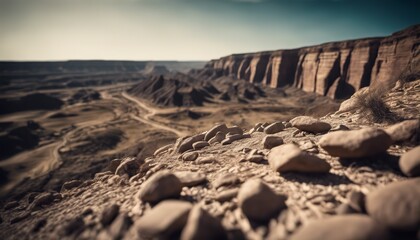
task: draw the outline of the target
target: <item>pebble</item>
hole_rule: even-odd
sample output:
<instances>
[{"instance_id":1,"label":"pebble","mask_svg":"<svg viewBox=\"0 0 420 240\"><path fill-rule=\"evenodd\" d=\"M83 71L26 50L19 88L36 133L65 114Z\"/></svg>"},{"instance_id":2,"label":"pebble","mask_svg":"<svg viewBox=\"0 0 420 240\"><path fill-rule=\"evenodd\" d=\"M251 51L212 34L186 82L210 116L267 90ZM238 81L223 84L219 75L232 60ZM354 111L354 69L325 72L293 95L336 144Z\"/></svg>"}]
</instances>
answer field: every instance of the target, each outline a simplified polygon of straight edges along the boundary
<instances>
[{"instance_id":1,"label":"pebble","mask_svg":"<svg viewBox=\"0 0 420 240\"><path fill-rule=\"evenodd\" d=\"M241 128L237 126L233 126L233 127L228 128L228 134L232 135L236 135L237 134L242 135L244 133L242 128Z\"/></svg>"},{"instance_id":2,"label":"pebble","mask_svg":"<svg viewBox=\"0 0 420 240\"><path fill-rule=\"evenodd\" d=\"M268 155L268 160L270 165L275 171L280 172L295 172L318 173L327 173L331 168L329 164L324 160L316 156L303 151L300 148L293 144L286 144L273 148Z\"/></svg>"},{"instance_id":3,"label":"pebble","mask_svg":"<svg viewBox=\"0 0 420 240\"><path fill-rule=\"evenodd\" d=\"M83 183L81 180L71 180L73 181L68 181L63 184L61 188L61 191L67 190L71 190L69 189L75 188L79 186Z\"/></svg>"},{"instance_id":4,"label":"pebble","mask_svg":"<svg viewBox=\"0 0 420 240\"><path fill-rule=\"evenodd\" d=\"M184 227L187 221L189 213L192 207L191 203L184 201L170 200L166 200L156 205L153 209L149 211L142 217L135 222L135 227L138 233L140 239L169 239L174 238L174 234L181 231Z\"/></svg>"},{"instance_id":5,"label":"pebble","mask_svg":"<svg viewBox=\"0 0 420 240\"><path fill-rule=\"evenodd\" d=\"M330 217L311 222L297 230L289 239L292 240L304 240L308 239L315 240L334 240L338 239L343 240L383 240L390 239L390 235L386 229L372 219L365 215L357 214L353 214L349 215L342 215Z\"/></svg>"},{"instance_id":6,"label":"pebble","mask_svg":"<svg viewBox=\"0 0 420 240\"><path fill-rule=\"evenodd\" d=\"M195 142L193 145L193 149L196 150L197 150L201 149L210 145L207 141L198 141L200 142Z\"/></svg>"},{"instance_id":7,"label":"pebble","mask_svg":"<svg viewBox=\"0 0 420 240\"><path fill-rule=\"evenodd\" d=\"M175 172L174 174L181 182L184 187L190 187L199 185L204 183L208 181L207 180L206 176L202 173L198 172L183 171L181 172Z\"/></svg>"},{"instance_id":8,"label":"pebble","mask_svg":"<svg viewBox=\"0 0 420 240\"><path fill-rule=\"evenodd\" d=\"M244 214L248 219L259 222L263 222L267 221L271 218L279 214L280 211L286 208L285 202L287 198L285 195L281 195L277 194L266 184L262 180L258 179L251 179L243 183L238 193L238 202L241 209Z\"/></svg>"},{"instance_id":9,"label":"pebble","mask_svg":"<svg viewBox=\"0 0 420 240\"><path fill-rule=\"evenodd\" d=\"M399 161L399 165L402 172L407 176L412 177L416 177L420 176L420 146L418 146L414 148L407 152L402 155Z\"/></svg>"},{"instance_id":10,"label":"pebble","mask_svg":"<svg viewBox=\"0 0 420 240\"><path fill-rule=\"evenodd\" d=\"M321 121L318 119L312 117L306 116L298 116L289 121L292 125L292 126L302 131L309 132L314 134L327 132L331 129L331 125L328 123Z\"/></svg>"},{"instance_id":11,"label":"pebble","mask_svg":"<svg viewBox=\"0 0 420 240\"><path fill-rule=\"evenodd\" d=\"M225 138L225 136L226 134L222 132L218 131L220 132L217 132L215 136L208 141L209 144L213 144L222 142Z\"/></svg>"},{"instance_id":12,"label":"pebble","mask_svg":"<svg viewBox=\"0 0 420 240\"><path fill-rule=\"evenodd\" d=\"M420 229L420 177L408 180L395 182L373 191L366 196L366 210L369 215L377 221L394 230L407 231L412 231Z\"/></svg>"},{"instance_id":13,"label":"pebble","mask_svg":"<svg viewBox=\"0 0 420 240\"><path fill-rule=\"evenodd\" d=\"M188 219L186 225L181 234L180 240L209 240L218 239L222 240L227 239L227 235L225 230L219 220L212 216L206 211L201 208L201 207L197 205L192 208L189 214Z\"/></svg>"},{"instance_id":14,"label":"pebble","mask_svg":"<svg viewBox=\"0 0 420 240\"><path fill-rule=\"evenodd\" d=\"M178 153L182 153L188 150L193 149L193 144L197 142L202 141L204 140L205 134L203 133L201 134L200 134L187 138L186 139L182 141L177 150Z\"/></svg>"},{"instance_id":15,"label":"pebble","mask_svg":"<svg viewBox=\"0 0 420 240\"><path fill-rule=\"evenodd\" d=\"M186 152L188 153L184 153L182 156L182 159L185 161L194 161L198 158L199 154L196 152Z\"/></svg>"},{"instance_id":16,"label":"pebble","mask_svg":"<svg viewBox=\"0 0 420 240\"><path fill-rule=\"evenodd\" d=\"M264 128L264 132L267 134L274 134L279 132L283 130L284 130L285 126L284 127L283 123L279 122L275 122L269 125Z\"/></svg>"},{"instance_id":17,"label":"pebble","mask_svg":"<svg viewBox=\"0 0 420 240\"><path fill-rule=\"evenodd\" d=\"M204 139L206 141L208 141L217 135L218 131L219 132L223 134L226 134L228 131L228 127L224 123L218 124L206 132Z\"/></svg>"},{"instance_id":18,"label":"pebble","mask_svg":"<svg viewBox=\"0 0 420 240\"><path fill-rule=\"evenodd\" d=\"M340 131L329 133L321 138L319 142L319 145L332 156L336 157L351 158L358 158L362 157L376 155L384 152L392 145L392 140L390 136L384 131L380 129L374 128L363 128L365 129L346 131Z\"/></svg>"},{"instance_id":19,"label":"pebble","mask_svg":"<svg viewBox=\"0 0 420 240\"><path fill-rule=\"evenodd\" d=\"M141 188L138 194L140 199L144 202L156 203L162 200L170 198L178 198L182 190L182 182L173 174L168 171L159 171L150 177L147 181L143 183Z\"/></svg>"},{"instance_id":20,"label":"pebble","mask_svg":"<svg viewBox=\"0 0 420 240\"><path fill-rule=\"evenodd\" d=\"M204 164L217 163L217 161L215 157L213 156L208 156L204 157L201 157L196 160L196 163L199 164Z\"/></svg>"},{"instance_id":21,"label":"pebble","mask_svg":"<svg viewBox=\"0 0 420 240\"><path fill-rule=\"evenodd\" d=\"M284 143L283 138L282 138L278 136L271 136L269 135L264 137L262 143L264 148L269 149L270 149L277 146L282 145Z\"/></svg>"},{"instance_id":22,"label":"pebble","mask_svg":"<svg viewBox=\"0 0 420 240\"><path fill-rule=\"evenodd\" d=\"M157 156L169 150L170 148L171 150L174 146L174 144L169 144L167 145L166 145L162 147L161 147L155 151L153 155L156 156Z\"/></svg>"},{"instance_id":23,"label":"pebble","mask_svg":"<svg viewBox=\"0 0 420 240\"><path fill-rule=\"evenodd\" d=\"M110 225L114 220L117 216L119 214L120 206L116 204L112 204L112 205L105 207L105 208L102 212L100 217L100 221L101 223L104 227Z\"/></svg>"}]
</instances>

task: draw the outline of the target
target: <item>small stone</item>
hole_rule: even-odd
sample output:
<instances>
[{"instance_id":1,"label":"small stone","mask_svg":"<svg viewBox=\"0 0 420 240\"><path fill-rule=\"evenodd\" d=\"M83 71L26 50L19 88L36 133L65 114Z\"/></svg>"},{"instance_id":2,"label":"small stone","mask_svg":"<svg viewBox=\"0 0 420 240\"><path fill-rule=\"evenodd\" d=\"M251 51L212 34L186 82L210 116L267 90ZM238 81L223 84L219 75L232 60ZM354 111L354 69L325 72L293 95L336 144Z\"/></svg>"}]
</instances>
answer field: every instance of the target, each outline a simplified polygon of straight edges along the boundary
<instances>
[{"instance_id":1,"label":"small stone","mask_svg":"<svg viewBox=\"0 0 420 240\"><path fill-rule=\"evenodd\" d=\"M100 219L101 224L105 227L111 224L117 216L119 213L119 209L120 209L119 205L115 204L111 204L113 205L108 206L103 210L101 214Z\"/></svg>"},{"instance_id":2,"label":"small stone","mask_svg":"<svg viewBox=\"0 0 420 240\"><path fill-rule=\"evenodd\" d=\"M16 201L12 201L8 202L4 207L4 210L9 210L15 208L19 206L19 203Z\"/></svg>"},{"instance_id":3,"label":"small stone","mask_svg":"<svg viewBox=\"0 0 420 240\"><path fill-rule=\"evenodd\" d=\"M169 150L170 148L171 150L174 146L174 144L169 144L167 145L166 145L162 147L161 147L155 151L153 155L156 156L157 156Z\"/></svg>"},{"instance_id":4,"label":"small stone","mask_svg":"<svg viewBox=\"0 0 420 240\"><path fill-rule=\"evenodd\" d=\"M226 134L228 132L228 128L227 128L226 124L222 123L215 126L206 132L204 139L206 141L208 141L217 135L218 131L219 132L222 134Z\"/></svg>"},{"instance_id":5,"label":"small stone","mask_svg":"<svg viewBox=\"0 0 420 240\"><path fill-rule=\"evenodd\" d=\"M391 229L405 231L413 231L420 228L420 178L415 178L413 179L392 183L384 187L378 189L370 193L366 197L366 210L369 215L378 222L381 223Z\"/></svg>"},{"instance_id":6,"label":"small stone","mask_svg":"<svg viewBox=\"0 0 420 240\"><path fill-rule=\"evenodd\" d=\"M66 236L72 235L76 235L81 232L85 229L85 224L82 217L76 217L67 222L64 226L62 230L63 234Z\"/></svg>"},{"instance_id":7,"label":"small stone","mask_svg":"<svg viewBox=\"0 0 420 240\"><path fill-rule=\"evenodd\" d=\"M418 146L414 148L407 152L402 155L399 161L399 165L402 172L407 176L412 177L416 177L420 176L420 146Z\"/></svg>"},{"instance_id":8,"label":"small stone","mask_svg":"<svg viewBox=\"0 0 420 240\"><path fill-rule=\"evenodd\" d=\"M283 138L276 136L272 136L268 135L270 136L265 136L262 142L263 143L263 147L267 149L271 149L272 148L280 145L284 143Z\"/></svg>"},{"instance_id":9,"label":"small stone","mask_svg":"<svg viewBox=\"0 0 420 240\"><path fill-rule=\"evenodd\" d=\"M246 161L257 163L260 163L264 161L264 156L262 155L255 154L251 154L246 157Z\"/></svg>"},{"instance_id":10,"label":"small stone","mask_svg":"<svg viewBox=\"0 0 420 240\"><path fill-rule=\"evenodd\" d=\"M274 192L271 188L259 179L252 179L246 181L240 188L238 195L238 202L241 209L245 216L251 220L260 222L264 222L275 216L279 214L280 211L286 208L285 200L288 198L284 195L279 195Z\"/></svg>"},{"instance_id":11,"label":"small stone","mask_svg":"<svg viewBox=\"0 0 420 240\"><path fill-rule=\"evenodd\" d=\"M83 183L81 180L71 180L73 181L68 181L63 184L61 190L62 191L67 190L71 190L69 189L75 188L79 186Z\"/></svg>"},{"instance_id":12,"label":"small stone","mask_svg":"<svg viewBox=\"0 0 420 240\"><path fill-rule=\"evenodd\" d=\"M182 184L180 180L173 174L167 171L160 171L151 176L147 181L143 183L141 188L139 192L139 197L141 201L155 203L165 199L172 198L178 198L182 190Z\"/></svg>"},{"instance_id":13,"label":"small stone","mask_svg":"<svg viewBox=\"0 0 420 240\"><path fill-rule=\"evenodd\" d=\"M347 195L348 204L359 213L364 213L365 211L365 195L363 192L355 191L349 191Z\"/></svg>"},{"instance_id":14,"label":"small stone","mask_svg":"<svg viewBox=\"0 0 420 240\"><path fill-rule=\"evenodd\" d=\"M300 117L296 117L291 120L290 121L293 127L297 128L300 130L307 132L314 133L314 134L327 132L331 129L331 125L330 124L308 116L298 116Z\"/></svg>"},{"instance_id":15,"label":"small stone","mask_svg":"<svg viewBox=\"0 0 420 240\"><path fill-rule=\"evenodd\" d=\"M183 171L181 172L175 172L174 174L181 182L184 187L190 187L199 185L205 183L207 180L206 176L202 173L198 172Z\"/></svg>"},{"instance_id":16,"label":"small stone","mask_svg":"<svg viewBox=\"0 0 420 240\"><path fill-rule=\"evenodd\" d=\"M334 240L338 239L343 240L383 240L390 239L390 235L386 229L372 219L365 215L353 214L349 215L343 215L330 217L314 221L302 227L293 234L289 239L292 240L304 240L308 239L315 240Z\"/></svg>"},{"instance_id":17,"label":"small stone","mask_svg":"<svg viewBox=\"0 0 420 240\"><path fill-rule=\"evenodd\" d=\"M418 142L420 139L420 119L415 119L417 120L407 120L393 125L385 129L386 133L390 136L394 143L395 142L403 142L407 141L412 142Z\"/></svg>"},{"instance_id":18,"label":"small stone","mask_svg":"<svg viewBox=\"0 0 420 240\"><path fill-rule=\"evenodd\" d=\"M241 135L239 134L235 134L237 135L233 135L229 136L221 142L223 144L221 145L226 145L230 144L235 141L246 138L250 138L251 136L249 134L245 134Z\"/></svg>"},{"instance_id":19,"label":"small stone","mask_svg":"<svg viewBox=\"0 0 420 240\"><path fill-rule=\"evenodd\" d=\"M208 144L213 144L222 142L225 138L226 134L222 132L218 131L220 132L217 132L215 136L208 141L210 143Z\"/></svg>"},{"instance_id":20,"label":"small stone","mask_svg":"<svg viewBox=\"0 0 420 240\"><path fill-rule=\"evenodd\" d=\"M206 240L221 239L221 240L228 239L226 233L220 221L212 216L200 207L197 205L191 209L186 225L182 232L180 240Z\"/></svg>"},{"instance_id":21,"label":"small stone","mask_svg":"<svg viewBox=\"0 0 420 240\"><path fill-rule=\"evenodd\" d=\"M215 200L219 201L220 202L224 202L229 201L237 196L239 189L237 188L233 188L235 189L228 189L218 193L217 194L215 198Z\"/></svg>"},{"instance_id":22,"label":"small stone","mask_svg":"<svg viewBox=\"0 0 420 240\"><path fill-rule=\"evenodd\" d=\"M54 198L53 194L49 192L44 192L46 193L42 193L36 196L34 200L29 207L29 209L34 210L43 206L43 205L47 205L51 204L54 200Z\"/></svg>"},{"instance_id":23,"label":"small stone","mask_svg":"<svg viewBox=\"0 0 420 240\"><path fill-rule=\"evenodd\" d=\"M319 145L332 156L336 157L351 158L357 158L375 155L386 151L391 145L392 141L389 135L384 131L380 129L374 128L366 128L358 130L344 131L331 132L321 138L319 142Z\"/></svg>"},{"instance_id":24,"label":"small stone","mask_svg":"<svg viewBox=\"0 0 420 240\"><path fill-rule=\"evenodd\" d=\"M193 144L193 148L194 150L198 150L203 148L209 146L209 143L205 141L201 141L197 142Z\"/></svg>"},{"instance_id":25,"label":"small stone","mask_svg":"<svg viewBox=\"0 0 420 240\"><path fill-rule=\"evenodd\" d=\"M217 161L214 156L207 156L205 157L201 157L196 160L196 163L199 164L204 164L217 163Z\"/></svg>"},{"instance_id":26,"label":"small stone","mask_svg":"<svg viewBox=\"0 0 420 240\"><path fill-rule=\"evenodd\" d=\"M118 167L115 172L116 175L122 176L126 174L130 177L133 176L138 173L141 166L144 162L135 158L125 158Z\"/></svg>"},{"instance_id":27,"label":"small stone","mask_svg":"<svg viewBox=\"0 0 420 240\"><path fill-rule=\"evenodd\" d=\"M182 156L182 159L185 161L194 161L198 158L199 154L196 152L186 152L188 153L184 153Z\"/></svg>"},{"instance_id":28,"label":"small stone","mask_svg":"<svg viewBox=\"0 0 420 240\"><path fill-rule=\"evenodd\" d=\"M172 200L167 200L160 203L138 220L135 223L135 227L137 230L140 239L170 239L174 237L173 235L182 230L187 222L188 216L192 206L189 202Z\"/></svg>"},{"instance_id":29,"label":"small stone","mask_svg":"<svg viewBox=\"0 0 420 240\"><path fill-rule=\"evenodd\" d=\"M241 128L237 126L233 126L233 127L228 128L228 133L231 135L235 135L237 134L242 135L244 133L242 128Z\"/></svg>"},{"instance_id":30,"label":"small stone","mask_svg":"<svg viewBox=\"0 0 420 240\"><path fill-rule=\"evenodd\" d=\"M269 125L264 128L264 132L267 134L274 134L279 132L283 130L284 130L285 126L280 122L275 122Z\"/></svg>"},{"instance_id":31,"label":"small stone","mask_svg":"<svg viewBox=\"0 0 420 240\"><path fill-rule=\"evenodd\" d=\"M204 140L205 134L202 133L188 138L182 141L182 142L177 150L178 153L182 153L188 150L194 149L193 148L193 144L197 142L202 141Z\"/></svg>"},{"instance_id":32,"label":"small stone","mask_svg":"<svg viewBox=\"0 0 420 240\"><path fill-rule=\"evenodd\" d=\"M324 160L314 155L312 155L301 150L300 148L293 144L286 144L273 148L268 155L268 160L270 165L275 171L280 172L296 172L319 173L327 173L331 168L329 164Z\"/></svg>"},{"instance_id":33,"label":"small stone","mask_svg":"<svg viewBox=\"0 0 420 240\"><path fill-rule=\"evenodd\" d=\"M240 180L236 175L229 173L225 174L223 174L218 176L213 183L214 188L219 188L223 186L232 186L236 185L240 183Z\"/></svg>"}]
</instances>

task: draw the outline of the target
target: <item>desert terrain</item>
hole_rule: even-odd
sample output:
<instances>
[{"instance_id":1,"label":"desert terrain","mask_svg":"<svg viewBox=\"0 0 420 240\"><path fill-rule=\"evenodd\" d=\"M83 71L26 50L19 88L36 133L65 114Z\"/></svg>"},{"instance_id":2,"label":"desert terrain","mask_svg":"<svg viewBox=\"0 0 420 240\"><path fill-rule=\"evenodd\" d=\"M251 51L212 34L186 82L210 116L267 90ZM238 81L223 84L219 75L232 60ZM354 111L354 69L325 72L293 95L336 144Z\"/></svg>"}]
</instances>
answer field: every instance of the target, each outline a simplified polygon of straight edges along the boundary
<instances>
[{"instance_id":1,"label":"desert terrain","mask_svg":"<svg viewBox=\"0 0 420 240\"><path fill-rule=\"evenodd\" d=\"M365 39L334 43L292 50L233 55L205 63L84 62L38 63L1 63L0 134L1 149L0 164L0 232L4 239L420 239L420 152L420 66L418 57L419 27L415 26L386 38ZM392 61L383 62L392 52L379 50L390 47L390 43L396 45ZM347 55L349 48L357 53Z\"/></svg>"}]
</instances>

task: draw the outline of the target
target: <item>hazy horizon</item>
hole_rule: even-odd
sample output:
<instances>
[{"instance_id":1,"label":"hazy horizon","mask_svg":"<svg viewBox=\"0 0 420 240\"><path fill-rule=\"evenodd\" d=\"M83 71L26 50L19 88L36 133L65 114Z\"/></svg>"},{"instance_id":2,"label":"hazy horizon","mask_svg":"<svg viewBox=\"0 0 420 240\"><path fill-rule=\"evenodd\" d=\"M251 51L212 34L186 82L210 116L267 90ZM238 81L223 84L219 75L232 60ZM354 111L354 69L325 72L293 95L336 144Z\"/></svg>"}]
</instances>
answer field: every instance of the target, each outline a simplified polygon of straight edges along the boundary
<instances>
[{"instance_id":1,"label":"hazy horizon","mask_svg":"<svg viewBox=\"0 0 420 240\"><path fill-rule=\"evenodd\" d=\"M0 0L0 29L2 33L0 40L0 61L56 61L79 60L120 60L143 61L206 61L231 54L295 48L335 41L363 38L386 36L413 25L420 23L420 16L417 12L420 7L420 0L374 0L367 2L358 0L220 0L52 0Z\"/></svg>"}]
</instances>

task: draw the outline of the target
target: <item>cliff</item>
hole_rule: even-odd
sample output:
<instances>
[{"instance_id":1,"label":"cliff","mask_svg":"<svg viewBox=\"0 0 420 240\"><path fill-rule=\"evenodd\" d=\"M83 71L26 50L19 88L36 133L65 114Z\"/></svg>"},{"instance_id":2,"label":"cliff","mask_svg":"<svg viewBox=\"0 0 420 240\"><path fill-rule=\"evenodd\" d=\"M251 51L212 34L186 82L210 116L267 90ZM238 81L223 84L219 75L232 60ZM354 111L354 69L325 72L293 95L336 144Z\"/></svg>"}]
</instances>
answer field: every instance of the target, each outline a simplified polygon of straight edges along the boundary
<instances>
[{"instance_id":1,"label":"cliff","mask_svg":"<svg viewBox=\"0 0 420 240\"><path fill-rule=\"evenodd\" d=\"M347 98L361 88L368 86L392 86L398 79L401 73L410 63L420 61L420 24L385 37L371 38L328 43L295 49L231 55L210 61L205 67L215 70L217 76L228 75L240 79L244 79L254 83L260 83L275 88L285 86L295 86L307 92L312 92L333 98Z\"/></svg>"}]
</instances>

